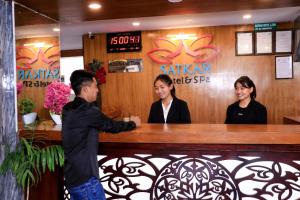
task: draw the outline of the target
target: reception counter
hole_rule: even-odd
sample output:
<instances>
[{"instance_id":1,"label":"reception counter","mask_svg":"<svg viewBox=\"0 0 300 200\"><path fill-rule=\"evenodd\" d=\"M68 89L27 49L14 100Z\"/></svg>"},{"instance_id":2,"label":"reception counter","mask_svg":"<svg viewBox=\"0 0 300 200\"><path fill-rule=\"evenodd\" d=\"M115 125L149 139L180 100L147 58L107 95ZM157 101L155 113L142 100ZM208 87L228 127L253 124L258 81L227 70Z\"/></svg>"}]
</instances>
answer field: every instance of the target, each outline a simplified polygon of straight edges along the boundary
<instances>
[{"instance_id":1,"label":"reception counter","mask_svg":"<svg viewBox=\"0 0 300 200\"><path fill-rule=\"evenodd\" d=\"M98 159L100 178L106 192L107 199L131 199L135 200L162 199L228 199L232 200L247 199L298 199L300 195L300 126L294 125L234 125L212 124L172 125L149 124L142 124L142 126L132 131L117 134L101 133L99 139L99 152ZM35 131L47 133L47 140L56 143L61 143L60 127L42 123ZM64 199L68 199L67 190L62 195ZM58 187L64 187L60 183Z\"/></svg>"}]
</instances>

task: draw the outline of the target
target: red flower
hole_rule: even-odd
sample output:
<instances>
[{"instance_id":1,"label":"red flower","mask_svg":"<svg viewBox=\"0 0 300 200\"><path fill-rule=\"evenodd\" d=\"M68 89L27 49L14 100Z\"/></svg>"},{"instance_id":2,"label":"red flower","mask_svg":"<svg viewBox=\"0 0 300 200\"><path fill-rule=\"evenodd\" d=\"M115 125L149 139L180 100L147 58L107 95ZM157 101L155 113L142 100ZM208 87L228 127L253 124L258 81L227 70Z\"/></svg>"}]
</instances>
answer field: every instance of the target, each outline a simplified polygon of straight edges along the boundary
<instances>
[{"instance_id":1,"label":"red flower","mask_svg":"<svg viewBox=\"0 0 300 200\"><path fill-rule=\"evenodd\" d=\"M93 59L93 62L88 64L88 68L90 72L94 75L96 79L98 84L100 85L106 83L106 73L105 68L101 65L103 65L103 62L98 61L97 59Z\"/></svg>"},{"instance_id":2,"label":"red flower","mask_svg":"<svg viewBox=\"0 0 300 200\"><path fill-rule=\"evenodd\" d=\"M99 68L96 72L95 76L98 83L98 84L102 84L106 83L106 72L104 68L105 67L100 67L102 68Z\"/></svg>"}]
</instances>

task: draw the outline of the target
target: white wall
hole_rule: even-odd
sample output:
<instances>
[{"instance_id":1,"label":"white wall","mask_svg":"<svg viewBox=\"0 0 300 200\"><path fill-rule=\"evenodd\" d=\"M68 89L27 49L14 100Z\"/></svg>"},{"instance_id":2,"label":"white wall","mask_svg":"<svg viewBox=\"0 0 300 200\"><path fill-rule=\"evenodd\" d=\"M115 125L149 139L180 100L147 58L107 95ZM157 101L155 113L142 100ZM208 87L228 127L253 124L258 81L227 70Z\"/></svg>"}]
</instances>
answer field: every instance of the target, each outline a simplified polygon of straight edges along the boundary
<instances>
[{"instance_id":1,"label":"white wall","mask_svg":"<svg viewBox=\"0 0 300 200\"><path fill-rule=\"evenodd\" d=\"M60 72L62 77L63 75L64 79L64 83L68 85L70 84L70 76L73 71L80 69L84 69L83 56L77 56L75 57L62 57L60 60Z\"/></svg>"}]
</instances>

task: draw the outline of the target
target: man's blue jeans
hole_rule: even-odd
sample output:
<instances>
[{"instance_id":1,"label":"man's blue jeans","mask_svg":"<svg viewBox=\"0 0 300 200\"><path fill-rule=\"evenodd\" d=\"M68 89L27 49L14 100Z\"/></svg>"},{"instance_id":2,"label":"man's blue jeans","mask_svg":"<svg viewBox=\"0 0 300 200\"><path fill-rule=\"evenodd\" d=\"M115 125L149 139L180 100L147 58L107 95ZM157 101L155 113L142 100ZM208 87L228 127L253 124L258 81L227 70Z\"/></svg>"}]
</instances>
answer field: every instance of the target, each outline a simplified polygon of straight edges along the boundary
<instances>
[{"instance_id":1,"label":"man's blue jeans","mask_svg":"<svg viewBox=\"0 0 300 200\"><path fill-rule=\"evenodd\" d=\"M81 185L74 187L68 189L69 192L71 197L71 200L105 200L105 193L103 188L100 182L97 178L93 177L88 180L88 181Z\"/></svg>"}]
</instances>

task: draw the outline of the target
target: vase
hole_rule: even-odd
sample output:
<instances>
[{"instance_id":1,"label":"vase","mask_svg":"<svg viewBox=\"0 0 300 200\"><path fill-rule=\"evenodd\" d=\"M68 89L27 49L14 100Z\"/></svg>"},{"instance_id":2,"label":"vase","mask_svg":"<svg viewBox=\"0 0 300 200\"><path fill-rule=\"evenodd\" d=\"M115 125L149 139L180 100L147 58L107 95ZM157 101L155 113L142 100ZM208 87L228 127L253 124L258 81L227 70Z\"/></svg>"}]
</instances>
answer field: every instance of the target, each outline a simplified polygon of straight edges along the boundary
<instances>
[{"instance_id":1,"label":"vase","mask_svg":"<svg viewBox=\"0 0 300 200\"><path fill-rule=\"evenodd\" d=\"M35 122L37 115L37 113L35 112L31 112L33 113L27 113L29 114L22 115L22 119L24 124L27 125L32 123Z\"/></svg>"},{"instance_id":2,"label":"vase","mask_svg":"<svg viewBox=\"0 0 300 200\"><path fill-rule=\"evenodd\" d=\"M59 125L62 124L61 115L60 115L50 112L50 115L52 119L55 123L55 124Z\"/></svg>"}]
</instances>

